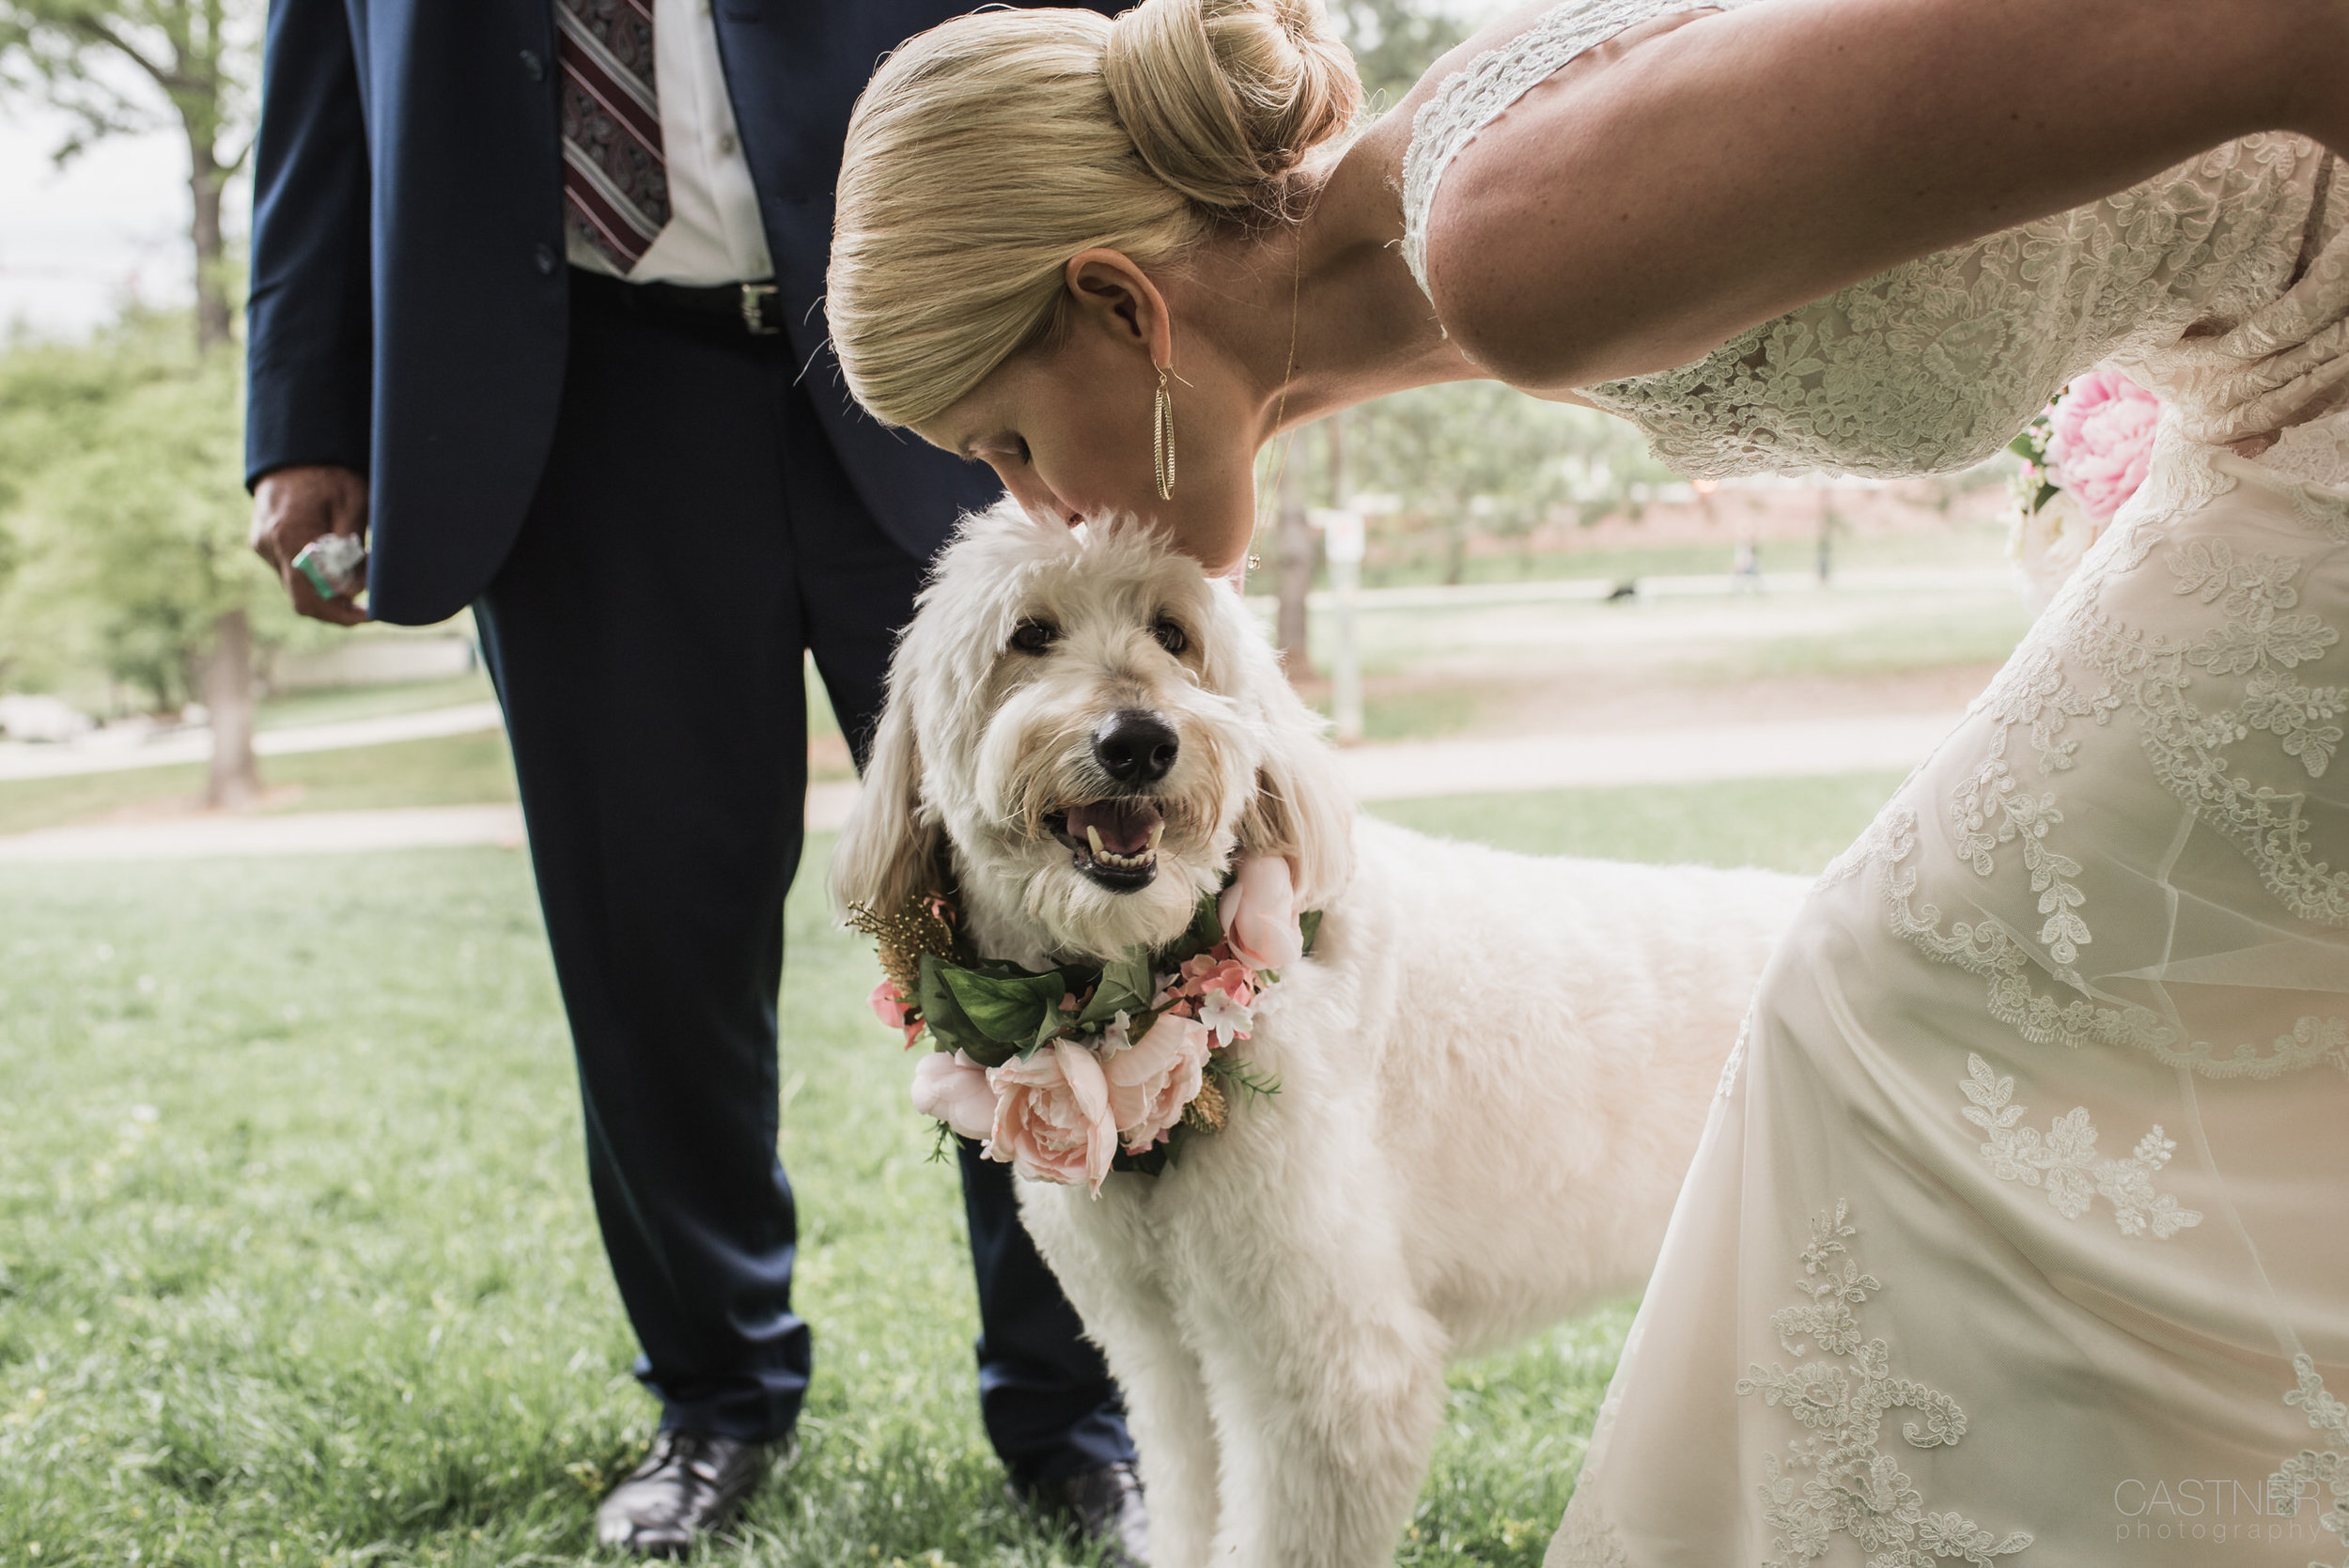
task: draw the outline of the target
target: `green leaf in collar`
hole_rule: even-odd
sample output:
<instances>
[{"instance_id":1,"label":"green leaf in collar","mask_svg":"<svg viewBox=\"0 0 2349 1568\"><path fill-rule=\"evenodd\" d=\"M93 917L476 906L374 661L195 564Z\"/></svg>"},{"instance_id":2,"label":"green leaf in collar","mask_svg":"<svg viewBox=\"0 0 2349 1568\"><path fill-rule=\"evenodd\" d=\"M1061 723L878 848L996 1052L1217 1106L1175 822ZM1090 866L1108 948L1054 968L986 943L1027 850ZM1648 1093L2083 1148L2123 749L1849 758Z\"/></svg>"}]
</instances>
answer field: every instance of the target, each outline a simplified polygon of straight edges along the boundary
<instances>
[{"instance_id":1,"label":"green leaf in collar","mask_svg":"<svg viewBox=\"0 0 2349 1568\"><path fill-rule=\"evenodd\" d=\"M1139 952L1131 952L1105 965L1094 995L1075 1020L1081 1025L1090 1026L1109 1023L1120 1010L1137 1017L1147 1009L1151 999L1152 976L1148 959Z\"/></svg>"}]
</instances>

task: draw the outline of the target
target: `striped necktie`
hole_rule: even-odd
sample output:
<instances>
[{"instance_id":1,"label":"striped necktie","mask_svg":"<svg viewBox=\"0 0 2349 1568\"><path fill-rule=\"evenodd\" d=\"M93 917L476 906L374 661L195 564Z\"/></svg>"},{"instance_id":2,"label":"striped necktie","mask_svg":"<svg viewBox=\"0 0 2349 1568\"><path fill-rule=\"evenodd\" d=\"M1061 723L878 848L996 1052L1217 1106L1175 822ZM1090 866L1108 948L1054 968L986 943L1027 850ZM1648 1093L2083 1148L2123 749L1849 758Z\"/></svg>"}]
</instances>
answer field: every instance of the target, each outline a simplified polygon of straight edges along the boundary
<instances>
[{"instance_id":1,"label":"striped necktie","mask_svg":"<svg viewBox=\"0 0 2349 1568\"><path fill-rule=\"evenodd\" d=\"M568 229L608 258L622 275L630 272L669 220L670 210L656 83L652 0L554 0L561 77L560 111Z\"/></svg>"}]
</instances>

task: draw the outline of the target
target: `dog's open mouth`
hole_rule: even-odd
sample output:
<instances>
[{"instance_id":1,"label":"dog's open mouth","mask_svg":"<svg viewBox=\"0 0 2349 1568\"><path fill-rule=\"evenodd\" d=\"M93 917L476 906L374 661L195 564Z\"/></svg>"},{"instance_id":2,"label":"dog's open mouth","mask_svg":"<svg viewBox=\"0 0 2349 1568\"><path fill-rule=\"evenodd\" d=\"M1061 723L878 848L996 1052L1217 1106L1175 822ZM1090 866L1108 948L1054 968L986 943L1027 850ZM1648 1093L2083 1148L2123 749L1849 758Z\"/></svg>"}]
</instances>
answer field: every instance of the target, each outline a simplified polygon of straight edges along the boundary
<instances>
[{"instance_id":1,"label":"dog's open mouth","mask_svg":"<svg viewBox=\"0 0 2349 1568\"><path fill-rule=\"evenodd\" d=\"M1074 867L1112 892L1135 892L1148 885L1156 875L1159 844L1164 828L1163 815L1150 800L1128 797L1066 807L1047 815L1046 828L1071 849Z\"/></svg>"}]
</instances>

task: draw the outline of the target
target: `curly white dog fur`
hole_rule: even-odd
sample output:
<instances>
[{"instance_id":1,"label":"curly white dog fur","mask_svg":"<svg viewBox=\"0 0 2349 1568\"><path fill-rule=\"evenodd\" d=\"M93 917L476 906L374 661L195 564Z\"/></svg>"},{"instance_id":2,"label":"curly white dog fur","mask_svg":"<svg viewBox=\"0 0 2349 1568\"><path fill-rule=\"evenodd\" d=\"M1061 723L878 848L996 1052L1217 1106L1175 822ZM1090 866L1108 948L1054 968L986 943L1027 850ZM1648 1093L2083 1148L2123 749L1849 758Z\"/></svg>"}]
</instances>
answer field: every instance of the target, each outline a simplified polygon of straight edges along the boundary
<instances>
[{"instance_id":1,"label":"curly white dog fur","mask_svg":"<svg viewBox=\"0 0 2349 1568\"><path fill-rule=\"evenodd\" d=\"M1325 910L1315 950L1268 994L1245 1058L1281 1080L1276 1095L1237 1098L1224 1131L1194 1139L1164 1175L1112 1174L1102 1189L1023 1184L1022 1216L1125 1389L1150 1500L1157 1568L1361 1568L1392 1562L1440 1419L1445 1361L1493 1348L1643 1282L1754 980L1801 892L1796 879L1760 873L1535 859L1431 839L1354 815L1319 731L1241 600L1138 528L1046 531L1006 505L965 521L898 647L862 801L834 853L834 897L886 908L951 878L976 950L1033 966L1173 939L1238 852L1291 859L1302 907ZM1150 847L1132 836L1098 861L1068 811L1098 804L1163 825ZM1141 723L1154 746L1102 749Z\"/></svg>"}]
</instances>

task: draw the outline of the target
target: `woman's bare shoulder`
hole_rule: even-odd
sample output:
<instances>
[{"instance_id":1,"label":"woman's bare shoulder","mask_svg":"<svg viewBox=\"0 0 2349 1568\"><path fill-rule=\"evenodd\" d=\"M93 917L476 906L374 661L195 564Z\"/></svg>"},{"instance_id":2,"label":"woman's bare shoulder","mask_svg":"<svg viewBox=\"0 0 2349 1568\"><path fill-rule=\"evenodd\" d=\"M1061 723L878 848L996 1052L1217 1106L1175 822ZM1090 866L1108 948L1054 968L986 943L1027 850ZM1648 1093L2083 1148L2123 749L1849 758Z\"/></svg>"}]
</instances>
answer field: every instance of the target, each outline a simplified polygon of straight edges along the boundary
<instances>
[{"instance_id":1,"label":"woman's bare shoulder","mask_svg":"<svg viewBox=\"0 0 2349 1568\"><path fill-rule=\"evenodd\" d=\"M1918 256L2107 196L2196 153L2252 131L2282 130L2349 140L2338 83L2349 64L2349 8L2337 0L2279 0L2271 8L2210 8L2205 0L2074 0L2060 8L2010 0L1776 0L1659 18L1581 54L1477 129L1435 186L1420 239L1426 286L1445 332L1487 374L1532 391L1583 386L1687 365L1748 329Z\"/></svg>"},{"instance_id":2,"label":"woman's bare shoulder","mask_svg":"<svg viewBox=\"0 0 2349 1568\"><path fill-rule=\"evenodd\" d=\"M1526 265L1530 250L1554 256L1563 228L1588 216L1572 211L1564 199L1577 170L1599 149L1583 126L1595 120L1594 102L1621 92L1644 46L1719 11L1704 6L1642 21L1579 54L1504 110L1453 157L1428 213L1423 241L1428 286L1444 325L1470 357L1496 376L1529 390L1554 392L1600 378L1568 380L1556 333L1527 333L1527 326L1555 322L1559 295L1539 268ZM1432 96L1441 84L1423 80L1420 87ZM1637 160L1637 148L1626 147L1623 156Z\"/></svg>"}]
</instances>

